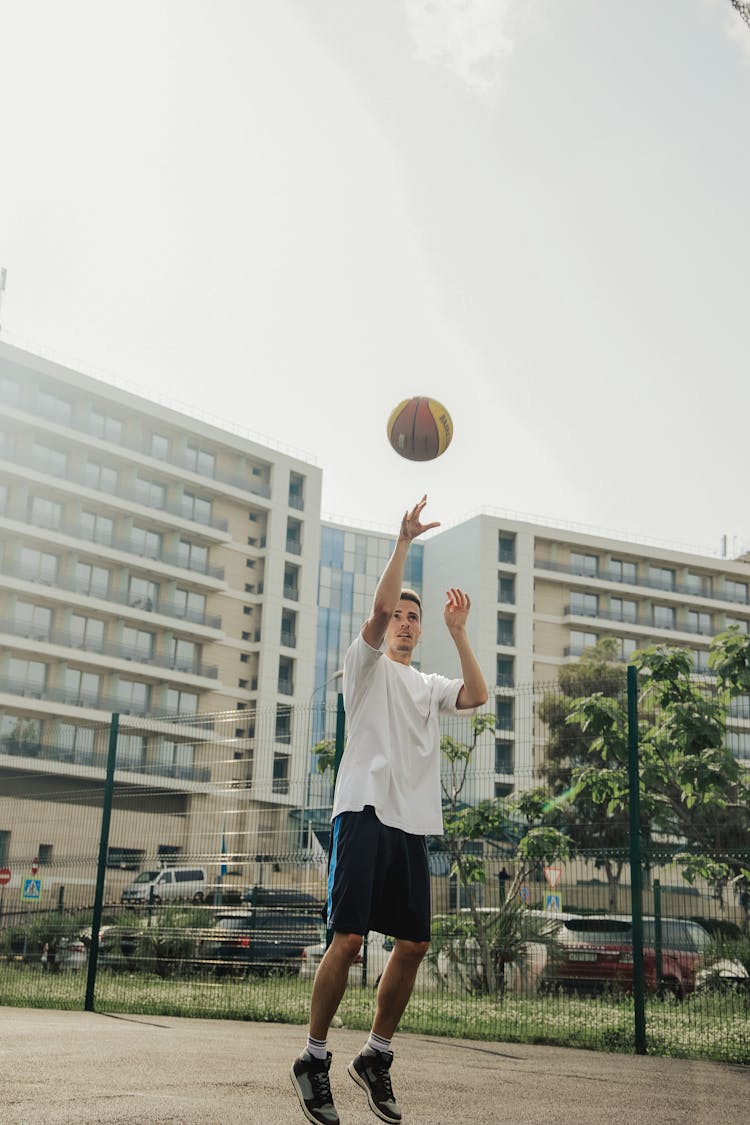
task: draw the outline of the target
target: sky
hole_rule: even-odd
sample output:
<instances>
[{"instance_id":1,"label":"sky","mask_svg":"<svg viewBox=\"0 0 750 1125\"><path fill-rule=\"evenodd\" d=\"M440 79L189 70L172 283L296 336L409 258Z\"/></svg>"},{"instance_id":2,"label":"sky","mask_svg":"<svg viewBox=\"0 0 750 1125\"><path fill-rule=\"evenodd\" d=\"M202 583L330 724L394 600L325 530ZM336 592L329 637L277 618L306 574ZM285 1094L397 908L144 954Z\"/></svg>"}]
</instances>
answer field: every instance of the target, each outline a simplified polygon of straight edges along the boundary
<instances>
[{"instance_id":1,"label":"sky","mask_svg":"<svg viewBox=\"0 0 750 1125\"><path fill-rule=\"evenodd\" d=\"M449 526L481 510L718 553L724 535L732 553L750 545L747 330L750 289L750 30L728 0L340 0L33 0L0 0L0 267L7 269L0 337L178 409L303 456L322 469L324 517L380 530L396 529L404 509L427 492L426 517ZM415 393L437 398L453 416L454 440L442 458L427 464L408 463L389 448L384 428L392 407Z\"/></svg>"}]
</instances>

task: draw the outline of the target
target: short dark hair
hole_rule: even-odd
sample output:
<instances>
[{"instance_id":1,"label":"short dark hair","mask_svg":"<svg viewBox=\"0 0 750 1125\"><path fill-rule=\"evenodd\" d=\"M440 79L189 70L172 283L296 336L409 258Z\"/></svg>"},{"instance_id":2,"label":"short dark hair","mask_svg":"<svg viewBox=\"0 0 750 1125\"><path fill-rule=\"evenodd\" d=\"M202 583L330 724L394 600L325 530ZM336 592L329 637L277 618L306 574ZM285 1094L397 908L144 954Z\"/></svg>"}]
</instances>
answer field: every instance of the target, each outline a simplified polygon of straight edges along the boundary
<instances>
[{"instance_id":1,"label":"short dark hair","mask_svg":"<svg viewBox=\"0 0 750 1125\"><path fill-rule=\"evenodd\" d=\"M402 589L399 600L410 600L418 605L420 613L420 620L422 615L422 602L417 592L412 589L408 588L406 589Z\"/></svg>"}]
</instances>

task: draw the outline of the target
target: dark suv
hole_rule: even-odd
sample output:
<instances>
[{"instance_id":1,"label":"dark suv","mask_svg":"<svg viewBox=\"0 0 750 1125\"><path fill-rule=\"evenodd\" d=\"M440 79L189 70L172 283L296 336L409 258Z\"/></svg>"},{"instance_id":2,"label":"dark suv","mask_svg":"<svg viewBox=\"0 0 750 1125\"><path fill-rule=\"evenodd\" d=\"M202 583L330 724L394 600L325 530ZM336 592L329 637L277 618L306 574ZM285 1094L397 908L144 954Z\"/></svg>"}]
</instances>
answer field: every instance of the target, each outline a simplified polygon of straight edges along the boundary
<instances>
[{"instance_id":1,"label":"dark suv","mask_svg":"<svg viewBox=\"0 0 750 1125\"><path fill-rule=\"evenodd\" d=\"M242 907L217 912L214 926L202 934L198 942L198 954L201 962L219 975L231 973L260 973L276 972L294 974L298 973L302 949L321 940L323 933L321 910L323 903L312 895L291 889L254 887L244 893Z\"/></svg>"}]
</instances>

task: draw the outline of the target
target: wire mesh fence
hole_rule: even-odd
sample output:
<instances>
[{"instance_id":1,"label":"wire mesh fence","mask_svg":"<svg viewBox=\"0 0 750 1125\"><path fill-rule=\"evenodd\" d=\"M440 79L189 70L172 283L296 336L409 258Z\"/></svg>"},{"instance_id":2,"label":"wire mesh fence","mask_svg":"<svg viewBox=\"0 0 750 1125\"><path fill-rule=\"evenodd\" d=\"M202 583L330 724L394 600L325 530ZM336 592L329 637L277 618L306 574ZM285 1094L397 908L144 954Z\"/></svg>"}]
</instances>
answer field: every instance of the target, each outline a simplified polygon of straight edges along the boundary
<instances>
[{"instance_id":1,"label":"wire mesh fence","mask_svg":"<svg viewBox=\"0 0 750 1125\"><path fill-rule=\"evenodd\" d=\"M622 675L595 692L598 709L560 687L497 690L484 716L445 720L441 744L445 835L428 839L432 900L432 940L401 1028L426 1033L555 1043L610 1050L639 1050L639 999L645 1018L645 1050L750 1063L750 901L742 872L750 869L746 822L723 793L690 816L668 819L669 802L690 803L674 791L675 777L657 771L650 755L665 708L641 689L639 714L641 814L634 843L628 795L628 699ZM326 948L324 909L334 767L343 746L342 709L318 705L286 714L242 711L169 720L120 718L115 739L110 728L97 729L85 747L29 744L3 756L0 804L0 1003L306 1022L313 977ZM393 947L393 935L370 933L362 943L338 1017L348 1026L366 1028L372 1019L377 984Z\"/></svg>"}]
</instances>

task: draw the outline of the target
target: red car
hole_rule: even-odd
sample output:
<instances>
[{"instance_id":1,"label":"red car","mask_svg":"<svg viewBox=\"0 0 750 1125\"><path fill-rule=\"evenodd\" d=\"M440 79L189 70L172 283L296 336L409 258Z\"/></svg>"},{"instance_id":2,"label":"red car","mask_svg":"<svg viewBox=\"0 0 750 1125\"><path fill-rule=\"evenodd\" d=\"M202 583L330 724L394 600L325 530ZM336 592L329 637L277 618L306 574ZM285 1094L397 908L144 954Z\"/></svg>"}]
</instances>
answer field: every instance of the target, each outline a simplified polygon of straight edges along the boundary
<instances>
[{"instance_id":1,"label":"red car","mask_svg":"<svg viewBox=\"0 0 750 1125\"><path fill-rule=\"evenodd\" d=\"M568 988L597 990L612 988L627 992L633 989L633 948L631 919L627 916L584 916L562 915L554 923L554 942L550 945L544 974L545 982ZM748 973L743 964L713 955L710 935L699 923L681 919L661 919L661 990L680 999L715 980L747 984ZM645 985L649 992L658 992L655 918L645 918L643 940Z\"/></svg>"}]
</instances>

